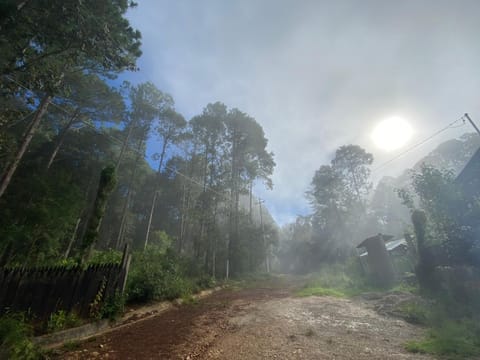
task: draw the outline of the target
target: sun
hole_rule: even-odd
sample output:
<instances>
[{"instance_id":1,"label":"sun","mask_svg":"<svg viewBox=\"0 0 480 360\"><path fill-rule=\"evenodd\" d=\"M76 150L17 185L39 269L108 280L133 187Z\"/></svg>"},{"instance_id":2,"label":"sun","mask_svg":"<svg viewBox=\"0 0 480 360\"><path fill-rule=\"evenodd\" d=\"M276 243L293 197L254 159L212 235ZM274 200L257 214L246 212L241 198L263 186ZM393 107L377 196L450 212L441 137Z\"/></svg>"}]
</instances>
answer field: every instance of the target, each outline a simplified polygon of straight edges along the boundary
<instances>
[{"instance_id":1,"label":"sun","mask_svg":"<svg viewBox=\"0 0 480 360\"><path fill-rule=\"evenodd\" d=\"M404 118L397 116L386 118L386 119L378 123L371 134L371 138L377 147L386 151L391 151L396 150L404 146L411 138L413 134L413 130L409 123Z\"/></svg>"}]
</instances>

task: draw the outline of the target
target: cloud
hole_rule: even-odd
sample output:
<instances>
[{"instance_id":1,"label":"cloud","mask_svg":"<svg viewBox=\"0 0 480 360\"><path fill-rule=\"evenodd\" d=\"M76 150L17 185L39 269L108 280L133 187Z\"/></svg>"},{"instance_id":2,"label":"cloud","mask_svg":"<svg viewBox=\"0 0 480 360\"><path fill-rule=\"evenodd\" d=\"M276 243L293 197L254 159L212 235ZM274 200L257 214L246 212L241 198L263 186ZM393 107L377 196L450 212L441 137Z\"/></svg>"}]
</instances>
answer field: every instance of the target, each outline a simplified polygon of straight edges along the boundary
<instances>
[{"instance_id":1,"label":"cloud","mask_svg":"<svg viewBox=\"0 0 480 360\"><path fill-rule=\"evenodd\" d=\"M256 192L267 200L266 205L278 222L283 223L299 213L308 213L308 205L304 196L314 171L322 164L329 162L336 148L346 143L358 143L374 154L378 165L396 154L383 154L374 148L368 136L377 121L389 115L402 115L411 121L416 135L411 144L421 140L464 113L469 112L480 119L478 96L480 89L480 44L477 39L480 28L476 15L480 9L479 1L383 1L295 1L291 0L195 1L143 0L130 15L131 21L143 34L144 54L140 62L141 71L133 76L154 81L158 87L172 94L180 111L188 118L199 113L208 102L220 101L249 113L262 125L269 140L269 148L274 152L277 165L273 178L275 186L274 191L265 191L258 187ZM443 139L455 136L467 129L463 128L450 131L424 147L393 163L374 176L396 174Z\"/></svg>"}]
</instances>

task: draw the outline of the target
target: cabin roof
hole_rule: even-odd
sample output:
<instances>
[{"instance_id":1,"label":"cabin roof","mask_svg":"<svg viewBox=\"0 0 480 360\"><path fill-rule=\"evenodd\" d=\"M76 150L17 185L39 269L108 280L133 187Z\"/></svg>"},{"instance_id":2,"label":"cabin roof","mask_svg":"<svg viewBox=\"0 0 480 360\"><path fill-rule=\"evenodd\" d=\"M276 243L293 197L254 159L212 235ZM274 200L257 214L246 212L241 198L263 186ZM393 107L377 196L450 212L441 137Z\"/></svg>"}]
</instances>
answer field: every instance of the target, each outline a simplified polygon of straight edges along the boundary
<instances>
[{"instance_id":1,"label":"cabin roof","mask_svg":"<svg viewBox=\"0 0 480 360\"><path fill-rule=\"evenodd\" d=\"M394 250L401 246L407 246L407 243L405 239L403 238L401 239L390 241L385 244L387 251L389 251L389 252ZM358 255L361 257L367 256L368 255L368 251L365 251L361 253Z\"/></svg>"},{"instance_id":2,"label":"cabin roof","mask_svg":"<svg viewBox=\"0 0 480 360\"><path fill-rule=\"evenodd\" d=\"M382 237L384 242L386 242L394 238L394 236L393 235L377 234L377 235L370 237L362 241L357 247L358 248L367 246L367 244L373 240L375 240L379 238L377 237Z\"/></svg>"}]
</instances>

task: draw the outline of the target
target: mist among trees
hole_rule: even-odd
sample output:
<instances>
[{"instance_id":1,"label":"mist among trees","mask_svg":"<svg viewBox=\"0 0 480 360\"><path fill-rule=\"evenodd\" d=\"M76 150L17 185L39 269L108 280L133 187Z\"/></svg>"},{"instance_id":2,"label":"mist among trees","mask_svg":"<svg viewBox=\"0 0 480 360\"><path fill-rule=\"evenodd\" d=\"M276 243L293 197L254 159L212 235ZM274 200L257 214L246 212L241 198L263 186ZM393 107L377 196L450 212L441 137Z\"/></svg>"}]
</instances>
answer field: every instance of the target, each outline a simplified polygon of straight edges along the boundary
<instances>
[{"instance_id":1,"label":"mist among trees","mask_svg":"<svg viewBox=\"0 0 480 360\"><path fill-rule=\"evenodd\" d=\"M272 187L270 178L275 165L272 153L267 150L268 140L256 120L238 109L231 109L220 102L205 105L203 112L187 120L176 110L174 98L149 82L134 84L115 80L126 71L137 71L135 61L141 54L141 34L130 26L124 15L135 3L124 1L95 3L73 2L6 2L2 6L0 49L1 55L1 113L0 164L3 170L0 187L0 246L4 266L30 266L66 263L73 261L87 262L97 252L122 250L125 244L141 251L151 245L170 250L189 259L207 274L224 277L228 261L230 274L254 271L265 261L266 245L264 235L272 223L261 224L252 214L258 208L252 190L257 182ZM146 155L147 149L157 149L152 157ZM49 24L63 22L53 30Z\"/></svg>"},{"instance_id":2,"label":"mist among trees","mask_svg":"<svg viewBox=\"0 0 480 360\"><path fill-rule=\"evenodd\" d=\"M229 279L251 279L261 273L268 281L274 272L282 279L309 280L294 296L325 295L336 297L389 292L396 286L418 302L407 303L415 308L399 309L423 324L447 331L428 335L441 345L447 337L466 337L468 349L457 354L480 355L479 326L470 324L470 318L478 318L480 265L479 136L471 133L445 142L397 177L380 177L373 154L359 145L334 143L338 148L327 161L317 164L308 187L297 196L309 200L307 215L298 216L293 223L277 225L265 201L257 195L274 187L275 158L261 120L221 99L208 100L192 117L155 79L137 81L138 63L142 53L142 34L129 23L127 13L138 5L131 0L9 0L0 2L0 271L0 280L15 284L1 289L14 295L0 298L12 302L0 308L0 328L10 329L0 334L0 357L36 358L33 345L26 339L34 326L36 335L63 329L83 316L83 321L112 320L122 312L125 304L140 304L183 298L184 302L193 301L192 294L220 283L230 287ZM56 294L70 275L80 284L67 300L48 299L56 310L40 315L14 307L19 301L16 289L25 286ZM373 252L358 249L365 239L377 240L392 279L387 285L373 282L371 268L364 263ZM446 320L439 321L430 311L419 316L415 306L427 300ZM411 344L412 351L450 354L456 351L432 350L426 344ZM286 127L283 144L298 160L304 155L290 145ZM386 240L399 240L399 256L390 255L394 247L387 249ZM75 295L81 297L86 294L91 298L80 310ZM50 285L47 275L54 273L65 277ZM331 76L330 82L343 83L344 74ZM10 334L21 334L18 341L8 344ZM401 148L409 140L410 132L399 143ZM303 122L289 125L302 130Z\"/></svg>"}]
</instances>

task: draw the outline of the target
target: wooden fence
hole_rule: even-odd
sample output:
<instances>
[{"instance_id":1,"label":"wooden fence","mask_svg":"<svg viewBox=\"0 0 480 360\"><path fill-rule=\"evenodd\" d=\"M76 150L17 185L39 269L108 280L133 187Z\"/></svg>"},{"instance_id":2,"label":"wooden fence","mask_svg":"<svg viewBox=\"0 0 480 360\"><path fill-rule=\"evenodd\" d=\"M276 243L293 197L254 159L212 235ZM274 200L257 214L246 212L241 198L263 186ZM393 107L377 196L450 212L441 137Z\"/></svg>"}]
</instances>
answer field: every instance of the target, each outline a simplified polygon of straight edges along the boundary
<instances>
[{"instance_id":1,"label":"wooden fence","mask_svg":"<svg viewBox=\"0 0 480 360\"><path fill-rule=\"evenodd\" d=\"M88 317L94 303L99 307L109 296L114 296L116 292L123 293L128 273L130 257L125 250L121 264L105 264L89 266L85 269L80 267L67 268L61 267L23 268L6 268L0 269L0 314L10 311L19 311L28 312L41 319L47 318L50 314L59 310L75 311L81 316Z\"/></svg>"}]
</instances>

